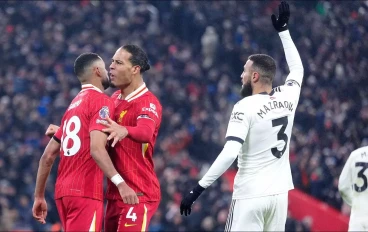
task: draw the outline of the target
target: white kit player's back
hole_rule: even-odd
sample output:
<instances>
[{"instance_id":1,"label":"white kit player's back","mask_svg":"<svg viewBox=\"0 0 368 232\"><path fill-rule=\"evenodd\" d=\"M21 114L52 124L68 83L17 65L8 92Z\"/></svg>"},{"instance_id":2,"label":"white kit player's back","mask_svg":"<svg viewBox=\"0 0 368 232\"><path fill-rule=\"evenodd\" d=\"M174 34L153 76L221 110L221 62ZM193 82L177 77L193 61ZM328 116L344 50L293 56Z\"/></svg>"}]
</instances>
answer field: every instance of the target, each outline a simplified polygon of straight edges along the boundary
<instances>
[{"instance_id":1,"label":"white kit player's back","mask_svg":"<svg viewBox=\"0 0 368 232\"><path fill-rule=\"evenodd\" d=\"M351 210L349 227L349 231L368 231L368 164L368 146L357 149L352 152L349 157L345 165L340 177L339 182L339 189L342 196L345 201L351 206Z\"/></svg>"},{"instance_id":2,"label":"white kit player's back","mask_svg":"<svg viewBox=\"0 0 368 232\"><path fill-rule=\"evenodd\" d=\"M264 93L259 94L248 97L240 101L237 108L239 111L237 116L234 112L231 120L235 121L240 119L239 115L245 120L249 121L249 130L248 135L243 145L241 152L238 156L238 165L239 169L234 182L234 199L241 199L264 196L275 194L285 193L294 187L293 186L289 161L289 147L295 112L298 103L300 87L296 81L288 80L285 85L274 88L270 94Z\"/></svg>"}]
</instances>

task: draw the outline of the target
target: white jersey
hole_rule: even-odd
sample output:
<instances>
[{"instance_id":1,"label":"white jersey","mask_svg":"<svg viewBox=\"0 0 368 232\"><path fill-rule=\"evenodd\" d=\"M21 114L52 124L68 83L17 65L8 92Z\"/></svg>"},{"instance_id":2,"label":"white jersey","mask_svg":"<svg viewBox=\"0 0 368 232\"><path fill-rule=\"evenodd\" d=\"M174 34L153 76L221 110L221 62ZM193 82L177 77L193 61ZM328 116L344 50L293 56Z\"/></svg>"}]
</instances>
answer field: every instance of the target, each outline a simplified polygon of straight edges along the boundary
<instances>
[{"instance_id":1,"label":"white jersey","mask_svg":"<svg viewBox=\"0 0 368 232\"><path fill-rule=\"evenodd\" d=\"M289 32L280 34L285 50L286 56L290 69L290 73L286 80L285 85L274 88L270 94L264 93L253 95L240 100L234 107L229 123L226 135L227 140L237 140L243 144L240 152L238 155L238 170L234 182L234 188L233 199L240 199L272 195L275 194L285 193L289 190L293 189L293 185L289 160L289 148L292 129L295 114L300 94L300 90L303 74L303 67L298 53L294 44L291 39Z\"/></svg>"},{"instance_id":2,"label":"white jersey","mask_svg":"<svg viewBox=\"0 0 368 232\"><path fill-rule=\"evenodd\" d=\"M352 230L353 226L355 229L361 223L360 230L368 231L368 146L357 149L352 152L347 161L343 169L339 179L339 190L344 201L351 206L351 213L350 217L349 230Z\"/></svg>"},{"instance_id":3,"label":"white jersey","mask_svg":"<svg viewBox=\"0 0 368 232\"><path fill-rule=\"evenodd\" d=\"M296 108L298 103L303 76L303 66L297 49L291 38L289 31L284 31L279 33L284 49L286 58L290 71L285 83L285 85L274 88L270 94L264 93L250 96L241 100L235 105L228 125L228 129L226 135L227 141L222 151L204 177L199 181L199 185L206 188L216 180L231 164L238 157L238 165L239 169L235 178L234 187L233 199L242 199L284 193L293 188L289 159L289 147L291 134Z\"/></svg>"},{"instance_id":4,"label":"white jersey","mask_svg":"<svg viewBox=\"0 0 368 232\"><path fill-rule=\"evenodd\" d=\"M238 171L235 178L233 199L242 199L284 193L293 188L291 172L289 160L289 147L294 117L299 98L300 88L300 84L293 80L288 80L284 86L280 86L276 88L269 94L265 93L255 95L245 98L237 103L234 107L229 124L226 136L227 139L244 141L241 151L238 156Z\"/></svg>"}]
</instances>

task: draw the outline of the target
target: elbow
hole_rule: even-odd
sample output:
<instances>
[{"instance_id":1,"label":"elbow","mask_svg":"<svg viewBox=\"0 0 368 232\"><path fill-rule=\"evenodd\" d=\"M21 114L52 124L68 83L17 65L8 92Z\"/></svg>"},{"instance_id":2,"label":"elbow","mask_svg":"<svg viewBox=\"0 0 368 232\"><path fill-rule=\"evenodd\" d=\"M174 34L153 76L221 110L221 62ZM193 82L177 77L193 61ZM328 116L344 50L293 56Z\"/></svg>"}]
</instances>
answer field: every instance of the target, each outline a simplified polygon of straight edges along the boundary
<instances>
[{"instance_id":1,"label":"elbow","mask_svg":"<svg viewBox=\"0 0 368 232\"><path fill-rule=\"evenodd\" d=\"M40 163L44 164L45 166L50 167L52 166L57 156L57 152L56 154L50 153L47 153L43 154L40 160Z\"/></svg>"},{"instance_id":2,"label":"elbow","mask_svg":"<svg viewBox=\"0 0 368 232\"><path fill-rule=\"evenodd\" d=\"M140 136L142 137L132 138L132 139L139 143L149 143L150 141L150 137L146 136Z\"/></svg>"},{"instance_id":3,"label":"elbow","mask_svg":"<svg viewBox=\"0 0 368 232\"><path fill-rule=\"evenodd\" d=\"M92 143L91 146L90 153L93 159L97 162L99 159L100 154L102 154L104 149L100 148L97 146L92 146Z\"/></svg>"},{"instance_id":4,"label":"elbow","mask_svg":"<svg viewBox=\"0 0 368 232\"><path fill-rule=\"evenodd\" d=\"M152 136L152 134L148 133L143 133L141 139L140 137L138 142L142 143L146 143L150 142L150 140Z\"/></svg>"}]
</instances>

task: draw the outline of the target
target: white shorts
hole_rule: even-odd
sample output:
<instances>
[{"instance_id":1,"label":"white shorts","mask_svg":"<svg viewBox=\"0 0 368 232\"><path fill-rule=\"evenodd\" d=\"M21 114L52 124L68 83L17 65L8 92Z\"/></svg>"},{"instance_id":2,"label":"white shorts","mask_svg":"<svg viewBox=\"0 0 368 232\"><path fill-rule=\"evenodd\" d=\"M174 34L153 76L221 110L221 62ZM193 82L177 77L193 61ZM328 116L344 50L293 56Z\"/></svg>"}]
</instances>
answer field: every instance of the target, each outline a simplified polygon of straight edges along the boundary
<instances>
[{"instance_id":1,"label":"white shorts","mask_svg":"<svg viewBox=\"0 0 368 232\"><path fill-rule=\"evenodd\" d=\"M262 197L246 199L233 199L230 207L228 217L225 228L225 231L284 231L287 217L288 199L288 193L273 195Z\"/></svg>"}]
</instances>

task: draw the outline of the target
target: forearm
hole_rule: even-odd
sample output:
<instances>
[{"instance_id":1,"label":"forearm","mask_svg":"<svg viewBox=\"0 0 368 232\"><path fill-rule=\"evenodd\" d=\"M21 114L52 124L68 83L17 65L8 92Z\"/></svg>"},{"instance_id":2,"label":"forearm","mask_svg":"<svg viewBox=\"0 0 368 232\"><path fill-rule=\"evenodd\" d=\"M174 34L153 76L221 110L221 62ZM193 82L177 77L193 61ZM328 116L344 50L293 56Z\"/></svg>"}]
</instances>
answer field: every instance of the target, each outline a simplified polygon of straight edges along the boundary
<instances>
[{"instance_id":1,"label":"forearm","mask_svg":"<svg viewBox=\"0 0 368 232\"><path fill-rule=\"evenodd\" d=\"M280 32L279 35L282 42L287 62L289 67L290 73L288 77L288 79L292 79L296 81L300 84L302 83L302 79L303 77L304 71L301 59L298 51L293 41L289 32L289 30L285 30L287 31Z\"/></svg>"},{"instance_id":2,"label":"forearm","mask_svg":"<svg viewBox=\"0 0 368 232\"><path fill-rule=\"evenodd\" d=\"M227 141L222 151L217 158L210 168L200 181L199 180L199 185L206 189L208 187L216 180L229 168L236 158L242 145L238 142L234 141Z\"/></svg>"},{"instance_id":3,"label":"forearm","mask_svg":"<svg viewBox=\"0 0 368 232\"><path fill-rule=\"evenodd\" d=\"M37 197L44 198L45 191L46 185L47 180L50 174L54 161L55 160L51 158L47 158L47 156L43 155L40 160L37 174L35 192L34 194L36 198Z\"/></svg>"},{"instance_id":4,"label":"forearm","mask_svg":"<svg viewBox=\"0 0 368 232\"><path fill-rule=\"evenodd\" d=\"M99 167L103 172L105 176L106 176L110 179L118 173L115 168L106 150L104 149L96 149L96 150L91 152L91 154L93 158Z\"/></svg>"}]
</instances>

